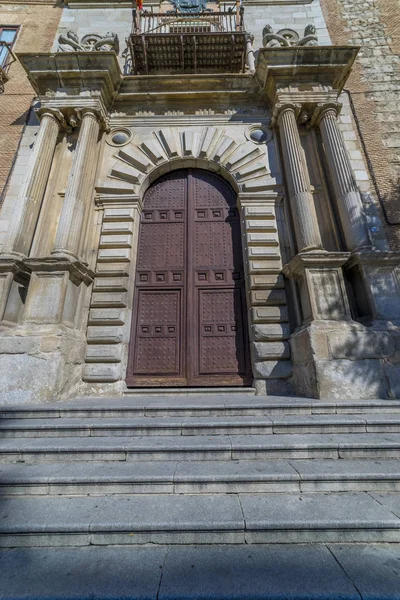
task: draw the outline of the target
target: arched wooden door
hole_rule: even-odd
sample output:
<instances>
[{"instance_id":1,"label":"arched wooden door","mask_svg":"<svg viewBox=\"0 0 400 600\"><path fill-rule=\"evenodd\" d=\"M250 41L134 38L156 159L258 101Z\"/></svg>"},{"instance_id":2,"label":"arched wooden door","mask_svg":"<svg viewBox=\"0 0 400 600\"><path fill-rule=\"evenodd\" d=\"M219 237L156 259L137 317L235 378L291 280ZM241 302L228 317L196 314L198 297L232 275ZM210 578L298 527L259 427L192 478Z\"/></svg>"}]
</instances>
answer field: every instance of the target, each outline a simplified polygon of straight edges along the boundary
<instances>
[{"instance_id":1,"label":"arched wooden door","mask_svg":"<svg viewBox=\"0 0 400 600\"><path fill-rule=\"evenodd\" d=\"M218 175L202 170L187 169L171 172L155 182L146 192L140 226L136 281L127 380L127 386L203 386L250 385L251 379L248 345L244 280L239 212L236 207L236 196L231 187Z\"/></svg>"}]
</instances>

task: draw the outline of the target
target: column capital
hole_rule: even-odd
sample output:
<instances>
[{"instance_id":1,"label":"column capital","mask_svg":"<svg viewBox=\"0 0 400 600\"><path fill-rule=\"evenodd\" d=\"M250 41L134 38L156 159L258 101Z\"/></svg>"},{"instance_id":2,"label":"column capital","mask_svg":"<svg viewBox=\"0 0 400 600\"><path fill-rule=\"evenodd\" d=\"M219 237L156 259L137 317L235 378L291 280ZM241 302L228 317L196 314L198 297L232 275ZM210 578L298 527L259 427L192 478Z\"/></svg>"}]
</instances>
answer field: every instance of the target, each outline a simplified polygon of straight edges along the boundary
<instances>
[{"instance_id":1,"label":"column capital","mask_svg":"<svg viewBox=\"0 0 400 600\"><path fill-rule=\"evenodd\" d=\"M49 107L43 107L34 110L40 122L46 116L51 118L55 120L60 129L69 132L72 130L69 124L62 111L58 109Z\"/></svg>"},{"instance_id":2,"label":"column capital","mask_svg":"<svg viewBox=\"0 0 400 600\"><path fill-rule=\"evenodd\" d=\"M96 120L100 124L100 128L107 131L109 128L108 120L107 118L100 109L92 107L76 107L74 110L75 113L80 122L81 122L86 115L90 116Z\"/></svg>"},{"instance_id":3,"label":"column capital","mask_svg":"<svg viewBox=\"0 0 400 600\"><path fill-rule=\"evenodd\" d=\"M279 120L282 114L289 111L294 113L296 120L300 113L302 108L302 104L295 102L279 102L274 105L271 122L271 128L275 127L279 124Z\"/></svg>"},{"instance_id":4,"label":"column capital","mask_svg":"<svg viewBox=\"0 0 400 600\"><path fill-rule=\"evenodd\" d=\"M342 104L338 102L325 102L323 103L318 103L315 108L310 121L309 127L318 126L320 122L323 117L328 115L334 116L335 120L339 115L342 108Z\"/></svg>"}]
</instances>

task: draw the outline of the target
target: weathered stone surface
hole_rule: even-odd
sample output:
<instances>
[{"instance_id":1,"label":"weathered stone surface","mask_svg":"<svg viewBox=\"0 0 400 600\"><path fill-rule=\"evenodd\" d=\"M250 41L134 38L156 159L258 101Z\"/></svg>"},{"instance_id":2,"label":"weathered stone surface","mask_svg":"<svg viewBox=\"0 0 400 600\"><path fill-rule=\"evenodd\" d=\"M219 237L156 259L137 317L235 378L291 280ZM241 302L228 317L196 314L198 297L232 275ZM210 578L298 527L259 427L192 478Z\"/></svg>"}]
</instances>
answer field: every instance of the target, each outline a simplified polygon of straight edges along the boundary
<instances>
[{"instance_id":1,"label":"weathered stone surface","mask_svg":"<svg viewBox=\"0 0 400 600\"><path fill-rule=\"evenodd\" d=\"M263 361L255 363L253 369L253 373L255 377L268 378L287 378L291 376L293 368L290 361L281 360L279 361L271 360L269 361Z\"/></svg>"},{"instance_id":2,"label":"weathered stone surface","mask_svg":"<svg viewBox=\"0 0 400 600\"><path fill-rule=\"evenodd\" d=\"M383 398L387 396L387 390L383 368L381 362L376 359L369 359L354 361L340 359L331 361L325 360L316 360L316 372L317 384L319 391L319 397L323 398L342 399L349 399L357 397L362 398Z\"/></svg>"},{"instance_id":3,"label":"weathered stone surface","mask_svg":"<svg viewBox=\"0 0 400 600\"><path fill-rule=\"evenodd\" d=\"M383 362L383 368L388 380L388 386L389 388L388 393L389 397L394 398L400 398L400 364L392 364L388 362Z\"/></svg>"},{"instance_id":4,"label":"weathered stone surface","mask_svg":"<svg viewBox=\"0 0 400 600\"><path fill-rule=\"evenodd\" d=\"M326 334L330 353L333 358L357 360L373 358L383 358L388 357L394 354L395 348L394 340L389 332L379 331L371 331L347 330L343 329L342 331L333 331Z\"/></svg>"},{"instance_id":5,"label":"weathered stone surface","mask_svg":"<svg viewBox=\"0 0 400 600\"><path fill-rule=\"evenodd\" d=\"M65 358L61 354L49 353L40 357L27 354L4 354L0 356L0 404L15 404L39 401L52 401L60 391L64 381L65 371ZM42 360L45 355L48 360ZM14 378L9 378L12 372Z\"/></svg>"},{"instance_id":6,"label":"weathered stone surface","mask_svg":"<svg viewBox=\"0 0 400 600\"><path fill-rule=\"evenodd\" d=\"M11 336L0 336L0 354L30 354L35 353L39 351L40 341L40 337Z\"/></svg>"}]
</instances>

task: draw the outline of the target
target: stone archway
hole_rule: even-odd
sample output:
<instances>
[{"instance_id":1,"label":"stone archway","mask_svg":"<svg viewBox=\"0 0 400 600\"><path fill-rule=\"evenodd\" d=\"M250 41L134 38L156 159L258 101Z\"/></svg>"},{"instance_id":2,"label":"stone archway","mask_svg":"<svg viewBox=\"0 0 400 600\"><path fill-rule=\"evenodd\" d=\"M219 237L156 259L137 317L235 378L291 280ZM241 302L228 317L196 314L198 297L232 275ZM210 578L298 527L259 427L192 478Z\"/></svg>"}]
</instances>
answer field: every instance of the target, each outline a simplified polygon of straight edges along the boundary
<instances>
[{"instance_id":1,"label":"stone archway","mask_svg":"<svg viewBox=\"0 0 400 600\"><path fill-rule=\"evenodd\" d=\"M225 134L224 130L211 127L203 127L202 131L189 131L179 132L172 127L153 132L151 137L138 145L131 143L118 150L115 155L116 160L109 171L106 186L115 192L136 194L141 198L152 182L166 172L184 167L195 167L217 172L230 183L236 192L255 193L271 189L271 175L268 165L268 160L265 149L249 141L238 143ZM114 180L113 186L110 180Z\"/></svg>"},{"instance_id":2,"label":"stone archway","mask_svg":"<svg viewBox=\"0 0 400 600\"><path fill-rule=\"evenodd\" d=\"M92 384L114 383L106 389L124 390L131 325L140 219L143 208L143 199L149 186L162 175L183 168L198 168L217 173L230 184L237 195L237 205L240 215L246 286L246 295L252 368L255 388L259 392L285 393L291 373L288 343L289 331L284 283L281 274L282 264L277 222L284 219L278 182L270 172L268 155L273 149L247 142L237 143L220 128L208 127L183 131L171 127L155 131L141 143L130 143L114 151L112 164L107 158L107 176L96 183L97 203L102 212L101 237L91 304L88 331L88 341L83 378Z\"/></svg>"}]
</instances>

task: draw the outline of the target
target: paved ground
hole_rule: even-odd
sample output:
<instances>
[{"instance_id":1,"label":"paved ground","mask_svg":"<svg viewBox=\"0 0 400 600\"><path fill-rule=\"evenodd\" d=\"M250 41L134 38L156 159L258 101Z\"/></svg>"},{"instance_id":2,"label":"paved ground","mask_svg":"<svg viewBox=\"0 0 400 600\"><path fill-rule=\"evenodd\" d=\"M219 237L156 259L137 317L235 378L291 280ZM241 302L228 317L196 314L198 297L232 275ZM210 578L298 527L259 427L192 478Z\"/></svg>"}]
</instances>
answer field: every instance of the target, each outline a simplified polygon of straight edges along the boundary
<instances>
[{"instance_id":1,"label":"paved ground","mask_svg":"<svg viewBox=\"0 0 400 600\"><path fill-rule=\"evenodd\" d=\"M400 598L400 545L275 545L135 547L39 549L14 549L0 551L0 599L17 599L42 600L130 599L187 600L192 599L213 600L282 600L392 600Z\"/></svg>"}]
</instances>

